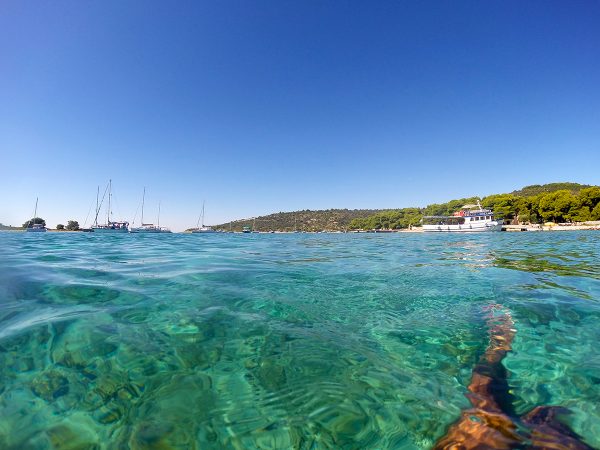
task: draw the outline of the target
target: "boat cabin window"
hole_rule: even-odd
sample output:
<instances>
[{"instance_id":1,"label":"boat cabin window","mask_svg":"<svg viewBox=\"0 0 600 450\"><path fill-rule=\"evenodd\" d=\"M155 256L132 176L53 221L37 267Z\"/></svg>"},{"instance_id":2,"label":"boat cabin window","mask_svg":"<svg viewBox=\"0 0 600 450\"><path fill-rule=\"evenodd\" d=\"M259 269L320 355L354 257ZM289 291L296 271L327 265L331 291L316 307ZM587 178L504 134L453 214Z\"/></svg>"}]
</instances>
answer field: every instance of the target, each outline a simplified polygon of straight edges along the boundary
<instances>
[{"instance_id":1,"label":"boat cabin window","mask_svg":"<svg viewBox=\"0 0 600 450\"><path fill-rule=\"evenodd\" d=\"M456 216L452 217L441 217L423 217L423 225L437 225L441 226L454 225L461 225L465 223L465 218Z\"/></svg>"}]
</instances>

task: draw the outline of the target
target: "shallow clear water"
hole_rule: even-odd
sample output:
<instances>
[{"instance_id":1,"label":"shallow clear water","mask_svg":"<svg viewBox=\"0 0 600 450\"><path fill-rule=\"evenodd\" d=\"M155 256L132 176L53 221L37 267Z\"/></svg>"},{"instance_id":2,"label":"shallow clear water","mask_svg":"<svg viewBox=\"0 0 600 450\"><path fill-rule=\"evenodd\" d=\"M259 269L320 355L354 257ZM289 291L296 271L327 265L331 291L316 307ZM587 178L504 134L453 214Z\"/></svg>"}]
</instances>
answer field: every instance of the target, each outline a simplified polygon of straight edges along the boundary
<instances>
[{"instance_id":1,"label":"shallow clear water","mask_svg":"<svg viewBox=\"0 0 600 450\"><path fill-rule=\"evenodd\" d=\"M600 232L494 233L467 236L410 234L375 235L307 234L285 235L109 235L44 233L39 235L0 232L0 449L100 448L163 449L234 448L429 448L468 405L465 395L472 367L488 344L483 308L497 302L511 311L517 330L512 352L504 359L518 414L540 405L562 405L573 411L567 422L591 445L600 448Z\"/></svg>"}]
</instances>

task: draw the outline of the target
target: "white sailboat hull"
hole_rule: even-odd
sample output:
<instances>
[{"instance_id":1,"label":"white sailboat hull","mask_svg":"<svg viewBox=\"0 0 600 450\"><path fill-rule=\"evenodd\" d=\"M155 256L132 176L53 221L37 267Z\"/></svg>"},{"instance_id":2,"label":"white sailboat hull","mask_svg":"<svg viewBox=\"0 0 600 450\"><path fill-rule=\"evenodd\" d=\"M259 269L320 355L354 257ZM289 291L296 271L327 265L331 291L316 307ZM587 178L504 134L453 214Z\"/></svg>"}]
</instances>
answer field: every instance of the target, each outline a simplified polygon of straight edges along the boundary
<instances>
[{"instance_id":1,"label":"white sailboat hull","mask_svg":"<svg viewBox=\"0 0 600 450\"><path fill-rule=\"evenodd\" d=\"M164 228L159 228L153 227L155 228L133 228L128 231L131 233L149 234L164 233L170 233L172 232L168 229Z\"/></svg>"},{"instance_id":2,"label":"white sailboat hull","mask_svg":"<svg viewBox=\"0 0 600 450\"><path fill-rule=\"evenodd\" d=\"M106 227L108 228L102 227L91 227L92 231L95 233L127 233L129 229L125 228L112 228Z\"/></svg>"}]
</instances>

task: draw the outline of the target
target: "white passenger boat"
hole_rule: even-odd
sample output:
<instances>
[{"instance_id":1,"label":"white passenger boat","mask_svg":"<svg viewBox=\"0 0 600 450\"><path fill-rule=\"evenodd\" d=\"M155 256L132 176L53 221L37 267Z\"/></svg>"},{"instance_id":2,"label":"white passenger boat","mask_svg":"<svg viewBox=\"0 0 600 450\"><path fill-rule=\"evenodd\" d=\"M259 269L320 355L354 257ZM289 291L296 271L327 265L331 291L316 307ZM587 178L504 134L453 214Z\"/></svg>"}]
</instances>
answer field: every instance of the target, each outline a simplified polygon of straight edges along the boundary
<instances>
[{"instance_id":1,"label":"white passenger boat","mask_svg":"<svg viewBox=\"0 0 600 450\"><path fill-rule=\"evenodd\" d=\"M475 232L502 231L503 219L495 218L494 213L488 209L484 209L478 201L477 205L466 205L462 207L460 211L455 212L452 216L425 216L423 219L423 231L428 232Z\"/></svg>"}]
</instances>

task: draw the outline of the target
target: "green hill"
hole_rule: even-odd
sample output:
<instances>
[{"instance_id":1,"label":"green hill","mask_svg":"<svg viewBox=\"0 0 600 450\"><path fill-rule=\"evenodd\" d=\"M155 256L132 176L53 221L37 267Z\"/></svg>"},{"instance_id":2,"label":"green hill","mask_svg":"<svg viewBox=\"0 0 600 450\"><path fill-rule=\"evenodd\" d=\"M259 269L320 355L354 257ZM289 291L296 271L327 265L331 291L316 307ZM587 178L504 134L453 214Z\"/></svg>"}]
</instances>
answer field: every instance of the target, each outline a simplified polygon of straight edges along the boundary
<instances>
[{"instance_id":1,"label":"green hill","mask_svg":"<svg viewBox=\"0 0 600 450\"><path fill-rule=\"evenodd\" d=\"M565 182L560 183L551 183L543 185L532 185L524 187L519 190L511 192L511 194L517 196L522 197L526 197L533 196L545 193L549 193L554 192L560 190L569 190L572 194L576 194L582 189L592 187L589 185L584 185L577 183Z\"/></svg>"},{"instance_id":2,"label":"green hill","mask_svg":"<svg viewBox=\"0 0 600 450\"><path fill-rule=\"evenodd\" d=\"M385 210L359 210L337 209L331 209L327 210L305 210L293 212L281 212L259 217L246 219L242 219L214 226L214 229L226 231L242 231L243 227L249 227L256 231L285 231L289 232L298 231L343 231L348 229L352 220L360 218L365 218L384 211Z\"/></svg>"},{"instance_id":3,"label":"green hill","mask_svg":"<svg viewBox=\"0 0 600 450\"><path fill-rule=\"evenodd\" d=\"M514 220L524 223L561 222L581 222L591 220L600 220L600 187L565 182L540 185L533 185L505 194L496 194L485 197L471 197L452 200L441 204L430 204L424 208L416 207L376 210L359 210L337 209L310 211L282 212L249 219L242 219L214 226L215 229L226 231L242 231L243 227L249 227L257 231L343 231L355 229L369 230L374 229L402 229L418 225L424 215L450 215L466 204L476 203L479 199L484 207L492 209L495 213L509 221Z\"/></svg>"}]
</instances>

